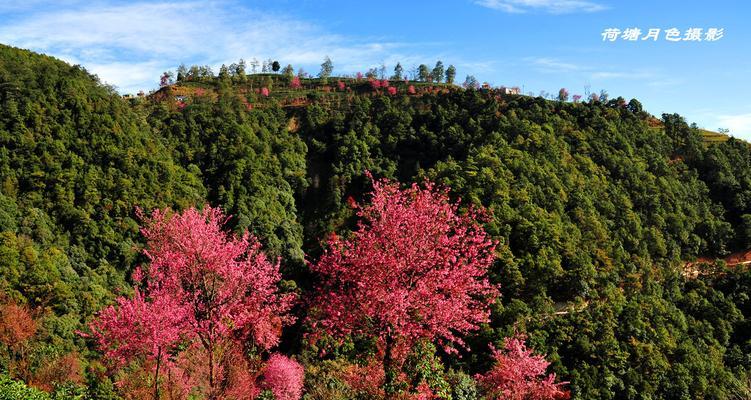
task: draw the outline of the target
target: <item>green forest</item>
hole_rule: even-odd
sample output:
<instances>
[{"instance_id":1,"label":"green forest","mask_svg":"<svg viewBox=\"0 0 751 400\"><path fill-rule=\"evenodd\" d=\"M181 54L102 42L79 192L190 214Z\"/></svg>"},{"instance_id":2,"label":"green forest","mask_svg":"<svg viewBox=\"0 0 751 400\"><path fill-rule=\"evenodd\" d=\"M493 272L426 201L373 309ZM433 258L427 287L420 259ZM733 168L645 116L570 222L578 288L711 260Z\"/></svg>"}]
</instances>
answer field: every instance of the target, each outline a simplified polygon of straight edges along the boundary
<instances>
[{"instance_id":1,"label":"green forest","mask_svg":"<svg viewBox=\"0 0 751 400\"><path fill-rule=\"evenodd\" d=\"M728 256L751 249L751 146L738 139L704 141L704 133L675 113L653 117L635 100L597 98L573 102L505 93L470 82L465 88L449 83L414 82L400 79L382 83L370 77L296 77L292 72L248 74L236 66L221 69L218 75L182 68L175 80L152 94L125 98L81 67L28 51L0 45L0 399L99 399L204 398L200 382L184 391L170 390L167 376L154 383L149 360L137 360L115 369L91 335L91 322L120 296L133 297L141 280L140 267L150 263L142 228L154 209L185 210L219 208L230 217L226 229L255 236L271 263L279 259L279 297L296 297L274 349L246 342L235 356L252 366L282 355L304 369L302 399L534 399L539 397L506 397L483 390L481 375L492 369L496 352L521 334L530 348L550 361L546 373L553 373L571 399L751 399L751 269L743 263L725 261ZM466 346L450 351L438 340L420 340L403 349L398 371L379 385L368 381L384 348L377 339L355 332L337 336L318 327L310 304L321 281L319 260L326 257L332 235L348 239L360 230L358 204L368 203L375 183L384 178L405 188L431 181L447 190L448 199L462 216L484 209L480 223L495 245L487 279L501 294L490 306L488 320L460 335ZM294 399L269 389L253 392L256 399ZM237 394L211 392L212 398L252 398ZM191 353L178 343L173 353Z\"/></svg>"}]
</instances>

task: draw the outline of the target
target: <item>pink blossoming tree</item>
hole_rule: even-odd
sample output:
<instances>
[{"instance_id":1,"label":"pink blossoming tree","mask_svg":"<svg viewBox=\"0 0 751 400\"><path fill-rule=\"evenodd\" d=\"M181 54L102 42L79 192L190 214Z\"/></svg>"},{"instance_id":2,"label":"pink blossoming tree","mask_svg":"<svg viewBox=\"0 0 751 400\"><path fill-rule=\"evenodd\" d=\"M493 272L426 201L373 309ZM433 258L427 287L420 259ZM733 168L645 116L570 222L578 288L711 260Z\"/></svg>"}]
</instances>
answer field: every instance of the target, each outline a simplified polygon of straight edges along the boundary
<instances>
[{"instance_id":1,"label":"pink blossoming tree","mask_svg":"<svg viewBox=\"0 0 751 400\"><path fill-rule=\"evenodd\" d=\"M109 362L115 366L121 366L138 357L143 357L155 363L154 378L154 398L159 399L159 379L160 369L165 360L169 363L168 355L180 339L180 334L187 317L187 308L174 301L172 297L160 296L148 300L137 287L133 298L119 297L116 301L116 306L110 306L101 311L98 316L89 326L91 334ZM142 277L138 268L134 274L134 280L138 281Z\"/></svg>"},{"instance_id":2,"label":"pink blossoming tree","mask_svg":"<svg viewBox=\"0 0 751 400\"><path fill-rule=\"evenodd\" d=\"M263 376L262 386L270 390L273 394L276 400L299 400L302 396L304 380L304 371L302 365L295 361L287 357L280 354L273 354L269 359L264 369Z\"/></svg>"},{"instance_id":3,"label":"pink blossoming tree","mask_svg":"<svg viewBox=\"0 0 751 400\"><path fill-rule=\"evenodd\" d=\"M498 289L487 281L486 274L494 259L495 244L477 221L482 217L482 212L473 209L464 214L459 213L457 204L450 201L446 189L437 189L431 181L402 190L398 183L379 179L374 184L371 201L368 206L358 206L359 223L356 231L345 241L333 236L328 244L328 248L313 270L319 274L322 280L315 303L320 318L319 327L335 335L364 334L375 336L383 347L383 365L387 398L393 398L397 371L396 348L409 346L420 339L437 340L447 351L454 351L452 344L464 345L459 335L477 329L479 324L488 321L490 304L499 296Z\"/></svg>"},{"instance_id":4,"label":"pink blossoming tree","mask_svg":"<svg viewBox=\"0 0 751 400\"><path fill-rule=\"evenodd\" d=\"M282 326L294 320L286 314L294 300L292 296L278 293L277 287L280 277L278 262L271 262L262 251L260 243L246 233L239 237L226 233L223 228L228 219L220 209L207 206L201 211L192 208L178 214L156 209L150 218L146 218L142 233L148 241L144 253L151 261L142 278L138 273L134 280L145 282L146 299L138 290L134 299L119 298L117 305L104 310L92 324L91 329L101 348L115 357L123 359L140 354L157 361L175 341L198 343L205 352L210 396L216 396L215 360L216 352L230 345L232 340L243 342L250 341L264 351L278 344Z\"/></svg>"},{"instance_id":5,"label":"pink blossoming tree","mask_svg":"<svg viewBox=\"0 0 751 400\"><path fill-rule=\"evenodd\" d=\"M480 385L490 400L562 400L570 398L568 392L562 390L563 383L555 383L555 373L545 374L550 364L543 355L535 355L531 349L526 347L523 336L518 335L505 339L503 351L492 349L496 364L487 374L476 376Z\"/></svg>"}]
</instances>

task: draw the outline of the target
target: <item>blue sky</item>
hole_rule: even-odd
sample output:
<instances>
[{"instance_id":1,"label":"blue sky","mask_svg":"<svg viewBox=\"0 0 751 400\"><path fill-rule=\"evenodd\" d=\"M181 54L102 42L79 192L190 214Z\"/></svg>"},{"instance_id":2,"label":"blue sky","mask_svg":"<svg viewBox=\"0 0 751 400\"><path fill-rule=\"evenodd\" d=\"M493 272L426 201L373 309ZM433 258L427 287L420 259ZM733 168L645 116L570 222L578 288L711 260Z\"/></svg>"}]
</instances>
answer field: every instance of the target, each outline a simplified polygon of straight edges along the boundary
<instances>
[{"instance_id":1,"label":"blue sky","mask_svg":"<svg viewBox=\"0 0 751 400\"><path fill-rule=\"evenodd\" d=\"M751 1L719 1L506 0L400 1L359 2L326 0L251 0L122 2L66 0L13 0L0 3L0 42L45 53L82 65L124 93L155 88L161 71L174 68L181 63L217 66L241 59L275 59L316 73L324 56L331 56L337 74L353 73L386 63L390 70L398 60L408 69L423 62L431 66L439 59L456 66L461 80L467 73L495 85L520 86L527 92L556 92L564 86L573 94L584 94L586 85L595 93L605 88L611 96L639 99L650 113L676 112L707 129L728 128L731 134L751 141L751 31L744 26L751 14ZM677 28L683 33L687 28L724 28L724 37L714 42L664 41L664 29ZM608 28L663 29L658 41L603 41L602 32Z\"/></svg>"}]
</instances>

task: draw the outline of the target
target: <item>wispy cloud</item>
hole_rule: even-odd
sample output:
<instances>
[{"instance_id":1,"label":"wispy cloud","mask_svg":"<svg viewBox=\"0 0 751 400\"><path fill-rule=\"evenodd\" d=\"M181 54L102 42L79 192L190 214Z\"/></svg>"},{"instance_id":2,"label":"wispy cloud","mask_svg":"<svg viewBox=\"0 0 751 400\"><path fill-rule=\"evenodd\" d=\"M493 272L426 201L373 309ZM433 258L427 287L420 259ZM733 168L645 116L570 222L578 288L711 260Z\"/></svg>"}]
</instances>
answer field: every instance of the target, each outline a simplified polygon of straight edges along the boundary
<instances>
[{"instance_id":1,"label":"wispy cloud","mask_svg":"<svg viewBox=\"0 0 751 400\"><path fill-rule=\"evenodd\" d=\"M586 0L476 0L475 4L485 7L510 13L523 13L531 11L539 11L554 14L562 14L583 12L588 13L600 11L607 9L607 7L599 3Z\"/></svg>"},{"instance_id":2,"label":"wispy cloud","mask_svg":"<svg viewBox=\"0 0 751 400\"><path fill-rule=\"evenodd\" d=\"M80 63L105 81L118 87L120 91L129 92L153 87L162 71L174 68L181 63L198 63L216 66L243 58L273 58L297 67L316 68L326 54L332 57L339 72L351 72L383 63L394 65L398 59L405 63L426 61L420 54L430 45L415 43L404 43L382 38L359 38L337 35L308 22L283 15L267 13L237 5L229 1L141 2L127 4L103 2L90 4L80 1L74 4L69 0L64 7L38 7L10 20L11 22L0 27L0 42L53 55L73 63Z\"/></svg>"},{"instance_id":3,"label":"wispy cloud","mask_svg":"<svg viewBox=\"0 0 751 400\"><path fill-rule=\"evenodd\" d=\"M531 57L524 59L530 64L543 72L555 72L559 73L564 72L580 71L584 69L582 66L549 57Z\"/></svg>"},{"instance_id":4,"label":"wispy cloud","mask_svg":"<svg viewBox=\"0 0 751 400\"><path fill-rule=\"evenodd\" d=\"M720 129L721 128L729 129L731 135L742 137L747 140L751 140L751 113L742 113L744 114L726 115L720 115L717 117Z\"/></svg>"},{"instance_id":5,"label":"wispy cloud","mask_svg":"<svg viewBox=\"0 0 751 400\"><path fill-rule=\"evenodd\" d=\"M571 62L552 57L529 57L522 59L526 64L539 72L550 74L559 74L563 73L576 75L587 80L603 81L618 80L649 80L648 86L667 86L676 84L675 79L671 80L664 76L656 70L642 69L625 70L621 69L609 69L603 66L584 65Z\"/></svg>"}]
</instances>

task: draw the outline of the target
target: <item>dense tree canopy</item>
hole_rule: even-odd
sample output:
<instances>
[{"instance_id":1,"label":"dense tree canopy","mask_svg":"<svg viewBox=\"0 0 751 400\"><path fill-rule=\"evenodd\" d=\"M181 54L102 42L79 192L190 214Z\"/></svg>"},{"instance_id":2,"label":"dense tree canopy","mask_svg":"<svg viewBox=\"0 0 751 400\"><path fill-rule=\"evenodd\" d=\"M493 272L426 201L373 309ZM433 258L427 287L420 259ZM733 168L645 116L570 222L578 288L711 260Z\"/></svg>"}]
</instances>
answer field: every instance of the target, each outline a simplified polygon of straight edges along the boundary
<instances>
[{"instance_id":1,"label":"dense tree canopy","mask_svg":"<svg viewBox=\"0 0 751 400\"><path fill-rule=\"evenodd\" d=\"M0 303L4 310L24 310L31 335L20 346L0 354L0 391L46 398L12 379L70 397L115 398L127 388L112 385L122 375L148 382L142 367L109 375L93 341L76 334L118 296L135 299L131 271L145 262L135 209L172 209L179 212L207 203L233 216L227 228L256 236L272 261L280 256L281 290L310 295L318 278L307 266L320 260L332 231L346 239L359 230L356 204L366 204L371 184L364 171L408 185L428 179L446 187L460 214L482 207L488 211L482 229L498 243L488 273L491 283L502 287L502 298L491 308L488 322L459 337L473 350L449 354L435 343L419 341L406 350L399 381L406 396L431 394L440 398L477 399L483 392L472 378L492 371L498 357L488 347L503 348L504 340L520 330L536 353L549 355L550 367L577 399L728 399L749 397L751 276L747 266L722 263L686 265L698 258L707 261L748 249L751 239L751 147L737 138L710 145L702 141L701 133L675 114L653 119L636 100L599 96L577 103L506 94L490 89L468 90L432 81L427 64L417 71L420 82L389 82L395 93L372 89L366 80L329 77L346 84L341 90L302 75L295 82L281 74L252 74L228 66L229 79L215 78L209 67L180 68L177 81L148 96L127 101L81 68L23 50L0 46ZM314 398L368 398L383 380L376 341L356 333L314 343L307 339L316 326L300 322L283 333L279 350L304 364L305 395ZM232 347L226 353L238 366L266 363L266 350ZM292 360L281 369L292 375L270 381L299 382L299 371ZM233 369L227 373L251 393L253 378ZM190 347L181 361L189 364L203 355ZM309 321L306 303L293 310L300 321ZM468 76L466 88L477 88L477 81ZM258 396L274 396L270 386ZM299 393L292 383L286 393Z\"/></svg>"}]
</instances>

